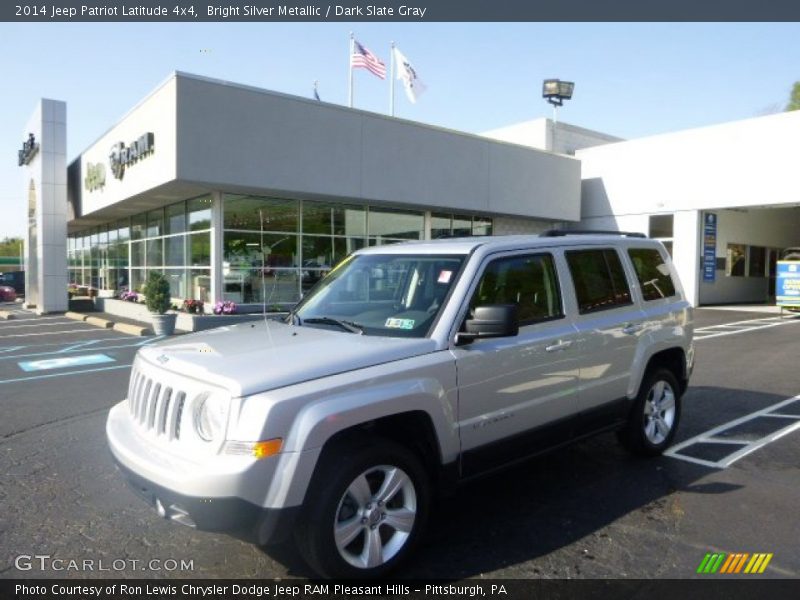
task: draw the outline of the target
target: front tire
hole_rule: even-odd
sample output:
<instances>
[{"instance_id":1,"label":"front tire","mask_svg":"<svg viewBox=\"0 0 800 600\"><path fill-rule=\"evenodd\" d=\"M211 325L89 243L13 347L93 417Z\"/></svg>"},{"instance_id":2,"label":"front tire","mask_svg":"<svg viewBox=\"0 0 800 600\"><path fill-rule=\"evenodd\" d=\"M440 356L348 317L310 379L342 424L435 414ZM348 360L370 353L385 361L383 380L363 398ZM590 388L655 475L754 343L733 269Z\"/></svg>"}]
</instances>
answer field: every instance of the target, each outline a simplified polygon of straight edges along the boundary
<instances>
[{"instance_id":1,"label":"front tire","mask_svg":"<svg viewBox=\"0 0 800 600\"><path fill-rule=\"evenodd\" d=\"M361 443L336 445L326 450L307 494L307 504L302 524L296 531L295 539L300 552L311 567L325 577L346 579L381 577L396 567L411 553L424 528L430 506L430 487L428 475L414 453L391 441L370 439Z\"/></svg>"},{"instance_id":2,"label":"front tire","mask_svg":"<svg viewBox=\"0 0 800 600\"><path fill-rule=\"evenodd\" d=\"M665 368L659 368L648 372L645 376L631 411L625 428L619 432L618 437L623 446L636 456L654 456L662 454L670 445L677 429L681 412L681 389L673 373Z\"/></svg>"}]
</instances>

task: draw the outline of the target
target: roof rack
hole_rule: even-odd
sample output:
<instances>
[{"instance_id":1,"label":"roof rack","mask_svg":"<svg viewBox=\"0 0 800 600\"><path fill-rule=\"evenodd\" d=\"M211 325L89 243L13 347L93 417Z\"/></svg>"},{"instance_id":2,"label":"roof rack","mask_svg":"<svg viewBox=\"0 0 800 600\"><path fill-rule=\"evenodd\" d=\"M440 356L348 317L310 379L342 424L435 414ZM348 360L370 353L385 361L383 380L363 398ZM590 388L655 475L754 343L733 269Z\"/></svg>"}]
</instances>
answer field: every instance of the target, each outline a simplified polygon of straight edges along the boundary
<instances>
[{"instance_id":1,"label":"roof rack","mask_svg":"<svg viewBox=\"0 0 800 600\"><path fill-rule=\"evenodd\" d=\"M539 233L539 237L561 237L569 235L608 235L638 238L647 238L646 234L639 232L632 232L605 230L573 230L552 229Z\"/></svg>"}]
</instances>

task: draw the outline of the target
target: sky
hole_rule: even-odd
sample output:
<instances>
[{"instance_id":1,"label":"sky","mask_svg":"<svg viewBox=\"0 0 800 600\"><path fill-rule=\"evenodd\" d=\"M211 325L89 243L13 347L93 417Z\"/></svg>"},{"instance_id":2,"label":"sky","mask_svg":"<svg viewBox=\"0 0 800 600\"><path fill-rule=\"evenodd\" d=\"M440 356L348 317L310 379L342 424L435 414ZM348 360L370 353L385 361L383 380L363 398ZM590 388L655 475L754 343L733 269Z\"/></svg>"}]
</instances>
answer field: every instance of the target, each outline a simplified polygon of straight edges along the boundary
<instances>
[{"instance_id":1,"label":"sky","mask_svg":"<svg viewBox=\"0 0 800 600\"><path fill-rule=\"evenodd\" d=\"M800 80L800 23L565 23L214 23L0 23L0 238L23 235L25 227L25 188L16 155L26 136L25 125L41 97L67 102L67 159L71 162L175 70L311 98L316 79L321 100L346 106L348 93L348 46L350 34L389 64L389 44L394 41L428 88L415 105L408 102L398 82L396 93L396 116L446 128L476 133L540 117L552 117L552 107L541 98L542 79L558 78L575 82L574 96L559 112L559 120L629 139L765 115L783 110L794 82ZM389 111L389 83L360 68L354 75L354 107L387 115Z\"/></svg>"}]
</instances>

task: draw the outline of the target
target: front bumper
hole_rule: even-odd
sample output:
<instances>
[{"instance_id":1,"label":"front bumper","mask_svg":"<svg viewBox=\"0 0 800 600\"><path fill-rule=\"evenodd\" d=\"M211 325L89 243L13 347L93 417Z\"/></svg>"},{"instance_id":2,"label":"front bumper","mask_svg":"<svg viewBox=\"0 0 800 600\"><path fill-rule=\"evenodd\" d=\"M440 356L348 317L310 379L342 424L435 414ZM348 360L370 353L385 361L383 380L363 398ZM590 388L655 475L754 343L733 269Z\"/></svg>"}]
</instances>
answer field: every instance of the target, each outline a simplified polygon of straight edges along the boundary
<instances>
[{"instance_id":1,"label":"front bumper","mask_svg":"<svg viewBox=\"0 0 800 600\"><path fill-rule=\"evenodd\" d=\"M115 457L116 465L133 491L155 509L159 516L202 531L223 532L243 540L261 545L281 542L287 539L291 533L295 521L300 511L300 507L291 507L279 509L262 508L240 498L202 498L183 495L147 480L121 464Z\"/></svg>"},{"instance_id":2,"label":"front bumper","mask_svg":"<svg viewBox=\"0 0 800 600\"><path fill-rule=\"evenodd\" d=\"M136 493L145 499L160 516L200 530L225 532L260 545L284 540L301 508L283 503L270 505L266 500L269 484L287 473L279 467L280 461L278 456L260 459L244 456L230 456L213 453L198 456L180 449L179 442L168 443L145 435L130 418L126 403L121 402L110 410L106 430L110 450L117 465Z\"/></svg>"}]
</instances>

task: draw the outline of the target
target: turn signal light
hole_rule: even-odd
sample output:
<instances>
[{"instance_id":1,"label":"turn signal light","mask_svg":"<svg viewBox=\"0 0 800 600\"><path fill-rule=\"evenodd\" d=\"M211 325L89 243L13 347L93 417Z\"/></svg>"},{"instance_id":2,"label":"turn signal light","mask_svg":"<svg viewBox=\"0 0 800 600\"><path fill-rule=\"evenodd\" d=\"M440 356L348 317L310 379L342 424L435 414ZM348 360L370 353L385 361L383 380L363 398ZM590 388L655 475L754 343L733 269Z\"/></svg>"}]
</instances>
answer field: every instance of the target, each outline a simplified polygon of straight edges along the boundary
<instances>
[{"instance_id":1,"label":"turn signal light","mask_svg":"<svg viewBox=\"0 0 800 600\"><path fill-rule=\"evenodd\" d=\"M227 454L252 456L258 459L269 457L279 453L282 447L283 441L281 437L269 440L256 442L249 442L229 441L225 443L224 452Z\"/></svg>"},{"instance_id":2,"label":"turn signal light","mask_svg":"<svg viewBox=\"0 0 800 600\"><path fill-rule=\"evenodd\" d=\"M256 442L253 447L252 455L259 459L272 456L280 452L282 445L282 438L277 438L271 440Z\"/></svg>"}]
</instances>

